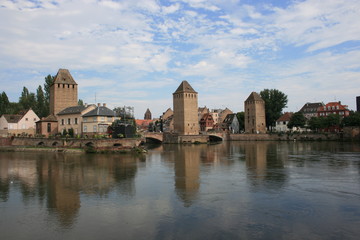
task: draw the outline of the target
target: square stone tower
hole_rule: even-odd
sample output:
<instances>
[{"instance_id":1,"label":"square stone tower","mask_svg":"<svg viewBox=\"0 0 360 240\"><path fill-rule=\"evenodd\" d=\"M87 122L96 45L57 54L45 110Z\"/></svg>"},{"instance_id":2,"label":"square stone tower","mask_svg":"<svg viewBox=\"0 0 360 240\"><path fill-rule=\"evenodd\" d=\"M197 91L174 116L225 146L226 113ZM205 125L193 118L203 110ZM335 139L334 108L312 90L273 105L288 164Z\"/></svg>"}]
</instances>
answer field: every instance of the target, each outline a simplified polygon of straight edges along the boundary
<instances>
[{"instance_id":1,"label":"square stone tower","mask_svg":"<svg viewBox=\"0 0 360 240\"><path fill-rule=\"evenodd\" d=\"M55 77L54 81L50 87L50 114L55 115L65 108L78 105L78 84L74 80L70 73L68 69L60 69Z\"/></svg>"},{"instance_id":2,"label":"square stone tower","mask_svg":"<svg viewBox=\"0 0 360 240\"><path fill-rule=\"evenodd\" d=\"M265 102L258 93L254 92L252 92L245 102L245 109L244 107L245 113L245 132L248 133L266 133L265 107Z\"/></svg>"},{"instance_id":3,"label":"square stone tower","mask_svg":"<svg viewBox=\"0 0 360 240\"><path fill-rule=\"evenodd\" d=\"M190 85L187 81L183 81L177 89L173 94L174 121L174 131L182 135L199 135L198 109L198 98L197 93Z\"/></svg>"}]
</instances>

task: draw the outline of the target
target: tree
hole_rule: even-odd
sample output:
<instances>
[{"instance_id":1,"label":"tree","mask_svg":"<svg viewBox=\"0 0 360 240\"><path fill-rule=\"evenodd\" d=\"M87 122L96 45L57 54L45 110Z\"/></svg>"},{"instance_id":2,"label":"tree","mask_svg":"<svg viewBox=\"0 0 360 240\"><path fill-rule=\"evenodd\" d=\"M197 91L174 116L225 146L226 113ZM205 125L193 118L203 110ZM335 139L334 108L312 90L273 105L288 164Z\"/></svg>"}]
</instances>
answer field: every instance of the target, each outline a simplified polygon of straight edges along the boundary
<instances>
[{"instance_id":1,"label":"tree","mask_svg":"<svg viewBox=\"0 0 360 240\"><path fill-rule=\"evenodd\" d=\"M48 116L50 113L50 87L53 83L55 78L55 76L51 76L49 73L49 75L45 77L44 89L45 105L45 112L44 110L45 116Z\"/></svg>"},{"instance_id":2,"label":"tree","mask_svg":"<svg viewBox=\"0 0 360 240\"><path fill-rule=\"evenodd\" d=\"M345 127L346 126L360 126L360 112L350 112L350 115L344 118L342 121L341 125Z\"/></svg>"},{"instance_id":3,"label":"tree","mask_svg":"<svg viewBox=\"0 0 360 240\"><path fill-rule=\"evenodd\" d=\"M302 128L304 127L306 122L306 118L304 116L301 112L297 112L293 114L290 119L289 123L287 125L289 129L292 129L294 127L298 128Z\"/></svg>"},{"instance_id":4,"label":"tree","mask_svg":"<svg viewBox=\"0 0 360 240\"><path fill-rule=\"evenodd\" d=\"M243 112L239 112L236 114L239 124L239 131L244 131L245 127L244 125L245 113Z\"/></svg>"},{"instance_id":5,"label":"tree","mask_svg":"<svg viewBox=\"0 0 360 240\"><path fill-rule=\"evenodd\" d=\"M313 117L309 120L308 124L310 129L316 132L323 128L325 128L325 118L323 117Z\"/></svg>"},{"instance_id":6,"label":"tree","mask_svg":"<svg viewBox=\"0 0 360 240\"><path fill-rule=\"evenodd\" d=\"M41 86L40 84L37 90L36 99L36 106L35 111L37 115L38 115L40 119L43 117L47 116L48 114L47 110L48 108L46 107L47 103Z\"/></svg>"},{"instance_id":7,"label":"tree","mask_svg":"<svg viewBox=\"0 0 360 240\"><path fill-rule=\"evenodd\" d=\"M5 92L3 91L0 96L0 117L3 114L7 114L9 112L10 108L10 103L7 96Z\"/></svg>"},{"instance_id":8,"label":"tree","mask_svg":"<svg viewBox=\"0 0 360 240\"><path fill-rule=\"evenodd\" d=\"M36 98L34 93L30 93L26 87L23 87L23 90L20 98L19 99L19 103L21 106L23 110L27 110L31 108L34 109L36 109Z\"/></svg>"},{"instance_id":9,"label":"tree","mask_svg":"<svg viewBox=\"0 0 360 240\"><path fill-rule=\"evenodd\" d=\"M287 101L288 103L287 95L276 89L264 89L264 90L260 92L260 95L265 102L265 106L266 124L268 128L268 129L272 130L272 127L276 125L275 124L276 120L282 115L282 110L286 107Z\"/></svg>"},{"instance_id":10,"label":"tree","mask_svg":"<svg viewBox=\"0 0 360 240\"><path fill-rule=\"evenodd\" d=\"M340 125L341 119L339 115L335 114L329 114L325 119L325 127L329 128L331 127L335 127Z\"/></svg>"},{"instance_id":11,"label":"tree","mask_svg":"<svg viewBox=\"0 0 360 240\"><path fill-rule=\"evenodd\" d=\"M81 99L78 100L78 105L80 106L84 106L83 100Z\"/></svg>"}]
</instances>

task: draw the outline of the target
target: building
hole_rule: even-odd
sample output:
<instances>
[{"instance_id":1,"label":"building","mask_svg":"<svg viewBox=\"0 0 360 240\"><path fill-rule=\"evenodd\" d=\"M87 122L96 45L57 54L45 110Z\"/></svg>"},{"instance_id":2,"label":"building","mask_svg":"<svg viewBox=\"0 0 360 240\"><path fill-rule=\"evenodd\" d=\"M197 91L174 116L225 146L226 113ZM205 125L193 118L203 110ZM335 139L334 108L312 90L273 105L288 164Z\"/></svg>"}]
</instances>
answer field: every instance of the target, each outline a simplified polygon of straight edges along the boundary
<instances>
[{"instance_id":1,"label":"building","mask_svg":"<svg viewBox=\"0 0 360 240\"><path fill-rule=\"evenodd\" d=\"M97 107L96 106L92 104L93 105L85 105L83 106L81 105L69 107L64 109L57 114L58 126L58 131L61 133L65 130L73 129L74 135L81 135L82 133L82 120L83 120L82 116L87 113L95 109Z\"/></svg>"},{"instance_id":2,"label":"building","mask_svg":"<svg viewBox=\"0 0 360 240\"><path fill-rule=\"evenodd\" d=\"M83 120L82 125L82 133L83 135L87 135L106 134L109 126L117 119L115 112L106 107L106 103L105 105L104 103L102 107L99 103L98 106L94 109L88 112L82 116Z\"/></svg>"},{"instance_id":3,"label":"building","mask_svg":"<svg viewBox=\"0 0 360 240\"><path fill-rule=\"evenodd\" d=\"M49 137L51 135L56 135L58 132L58 123L57 119L54 115L50 115L46 117L45 117L40 120L36 122L36 133L45 137Z\"/></svg>"},{"instance_id":4,"label":"building","mask_svg":"<svg viewBox=\"0 0 360 240\"><path fill-rule=\"evenodd\" d=\"M137 129L140 132L145 132L149 131L149 128L150 126L153 122L153 120L149 119L143 119L145 120L140 119L136 119L135 121Z\"/></svg>"},{"instance_id":5,"label":"building","mask_svg":"<svg viewBox=\"0 0 360 240\"><path fill-rule=\"evenodd\" d=\"M50 87L50 114L55 116L61 111L66 108L73 106L78 106L78 86L68 70L66 69L59 69L57 74L55 77L54 81Z\"/></svg>"},{"instance_id":6,"label":"building","mask_svg":"<svg viewBox=\"0 0 360 240\"><path fill-rule=\"evenodd\" d=\"M317 113L318 115L318 117L325 117L331 114L334 114L339 115L343 118L344 117L349 116L350 112L347 105L343 105L342 106L341 101L337 102L330 102L328 103L324 106L319 108Z\"/></svg>"},{"instance_id":7,"label":"building","mask_svg":"<svg viewBox=\"0 0 360 240\"><path fill-rule=\"evenodd\" d=\"M265 107L265 102L258 93L254 92L252 92L246 100L244 104L245 114L244 125L245 123L245 133L266 133Z\"/></svg>"},{"instance_id":8,"label":"building","mask_svg":"<svg viewBox=\"0 0 360 240\"><path fill-rule=\"evenodd\" d=\"M303 113L304 117L308 120L309 120L313 117L317 117L318 115L317 113L319 108L324 106L324 103L318 102L316 103L307 103L301 108L299 112Z\"/></svg>"},{"instance_id":9,"label":"building","mask_svg":"<svg viewBox=\"0 0 360 240\"><path fill-rule=\"evenodd\" d=\"M203 118L204 114L209 113L209 109L205 106L203 107L199 107L198 110L198 117L199 123L202 118Z\"/></svg>"},{"instance_id":10,"label":"building","mask_svg":"<svg viewBox=\"0 0 360 240\"><path fill-rule=\"evenodd\" d=\"M212 109L210 112L211 116L212 115L214 122L215 125L219 123L219 114L224 110L220 109Z\"/></svg>"},{"instance_id":11,"label":"building","mask_svg":"<svg viewBox=\"0 0 360 240\"><path fill-rule=\"evenodd\" d=\"M10 134L11 135L26 134L30 135L34 135L36 132L36 122L40 120L36 113L31 109L28 110L15 115L9 114L3 114L0 118L0 131L1 135L5 136Z\"/></svg>"},{"instance_id":12,"label":"building","mask_svg":"<svg viewBox=\"0 0 360 240\"><path fill-rule=\"evenodd\" d=\"M360 96L357 96L356 99L357 112L360 112Z\"/></svg>"},{"instance_id":13,"label":"building","mask_svg":"<svg viewBox=\"0 0 360 240\"><path fill-rule=\"evenodd\" d=\"M152 115L149 109L148 107L144 115L144 120L151 120L152 119Z\"/></svg>"},{"instance_id":14,"label":"building","mask_svg":"<svg viewBox=\"0 0 360 240\"><path fill-rule=\"evenodd\" d=\"M160 118L162 120L163 128L163 132L173 132L174 130L173 112L171 108L168 108L162 115Z\"/></svg>"},{"instance_id":15,"label":"building","mask_svg":"<svg viewBox=\"0 0 360 240\"><path fill-rule=\"evenodd\" d=\"M285 112L280 118L276 120L276 122L275 131L280 132L286 132L292 130L287 127L289 126L287 126L293 114L292 112Z\"/></svg>"},{"instance_id":16,"label":"building","mask_svg":"<svg viewBox=\"0 0 360 240\"><path fill-rule=\"evenodd\" d=\"M221 125L222 130L226 131L230 133L236 134L240 132L240 127L238 119L236 115L237 114L231 113L233 114L228 114L225 118L222 124Z\"/></svg>"},{"instance_id":17,"label":"building","mask_svg":"<svg viewBox=\"0 0 360 240\"><path fill-rule=\"evenodd\" d=\"M219 124L223 123L228 114L233 114L233 113L230 109L226 108L225 109L220 111L218 115L218 122Z\"/></svg>"},{"instance_id":18,"label":"building","mask_svg":"<svg viewBox=\"0 0 360 240\"><path fill-rule=\"evenodd\" d=\"M205 113L200 120L200 129L201 131L205 131L205 132L209 130L213 129L214 125L214 121L211 114L209 113Z\"/></svg>"},{"instance_id":19,"label":"building","mask_svg":"<svg viewBox=\"0 0 360 240\"><path fill-rule=\"evenodd\" d=\"M177 89L173 94L174 121L174 131L181 135L195 135L199 134L198 108L198 94L191 86L187 81L183 81Z\"/></svg>"}]
</instances>

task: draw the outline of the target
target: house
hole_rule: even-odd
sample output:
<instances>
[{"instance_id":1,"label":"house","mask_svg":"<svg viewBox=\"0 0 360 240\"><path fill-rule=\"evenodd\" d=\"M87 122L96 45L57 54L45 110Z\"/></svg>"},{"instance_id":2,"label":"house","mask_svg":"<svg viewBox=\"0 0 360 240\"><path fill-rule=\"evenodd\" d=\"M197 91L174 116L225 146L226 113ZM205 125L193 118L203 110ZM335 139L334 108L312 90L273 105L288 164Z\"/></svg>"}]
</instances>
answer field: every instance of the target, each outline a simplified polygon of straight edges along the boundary
<instances>
[{"instance_id":1,"label":"house","mask_svg":"<svg viewBox=\"0 0 360 240\"><path fill-rule=\"evenodd\" d=\"M299 112L303 113L304 117L308 120L309 120L313 117L317 117L318 115L317 113L319 108L324 106L324 103L318 102L316 103L307 103L301 108Z\"/></svg>"},{"instance_id":2,"label":"house","mask_svg":"<svg viewBox=\"0 0 360 240\"><path fill-rule=\"evenodd\" d=\"M58 133L58 123L57 119L54 115L50 115L46 117L45 117L40 120L36 122L36 133L43 136L48 137L51 135L54 135Z\"/></svg>"},{"instance_id":3,"label":"house","mask_svg":"<svg viewBox=\"0 0 360 240\"><path fill-rule=\"evenodd\" d=\"M343 105L342 106L341 101L337 102L330 102L326 104L326 105L319 108L318 107L317 116L320 117L325 117L331 114L334 114L339 115L343 118L347 116L349 116L350 112L347 105Z\"/></svg>"},{"instance_id":4,"label":"house","mask_svg":"<svg viewBox=\"0 0 360 240\"><path fill-rule=\"evenodd\" d=\"M223 122L227 116L229 114L233 114L233 113L230 109L226 108L220 112L218 116L218 123L223 123Z\"/></svg>"},{"instance_id":5,"label":"house","mask_svg":"<svg viewBox=\"0 0 360 240\"><path fill-rule=\"evenodd\" d=\"M4 136L9 135L14 135L23 134L34 135L35 133L36 126L36 122L39 121L39 117L36 114L32 109L28 110L15 115L5 114L3 114L0 118L0 134Z\"/></svg>"},{"instance_id":6,"label":"house","mask_svg":"<svg viewBox=\"0 0 360 240\"><path fill-rule=\"evenodd\" d=\"M212 115L214 121L214 125L215 124L219 123L218 118L219 120L219 114L224 110L220 109L212 109L210 112L211 116Z\"/></svg>"},{"instance_id":7,"label":"house","mask_svg":"<svg viewBox=\"0 0 360 240\"><path fill-rule=\"evenodd\" d=\"M205 132L209 130L213 129L214 125L214 121L211 114L209 113L205 113L200 120L200 131L205 131Z\"/></svg>"},{"instance_id":8,"label":"house","mask_svg":"<svg viewBox=\"0 0 360 240\"><path fill-rule=\"evenodd\" d=\"M94 104L90 105L84 104L86 105L79 105L65 108L57 114L58 125L58 129L59 133L61 133L65 130L73 129L74 133L74 135L81 135L82 133L82 116L87 113L95 109L96 107Z\"/></svg>"},{"instance_id":9,"label":"house","mask_svg":"<svg viewBox=\"0 0 360 240\"><path fill-rule=\"evenodd\" d=\"M137 131L147 132L149 129L150 124L153 123L153 120L149 119L143 119L145 120L140 119L136 119L135 121L137 129L139 130Z\"/></svg>"},{"instance_id":10,"label":"house","mask_svg":"<svg viewBox=\"0 0 360 240\"><path fill-rule=\"evenodd\" d=\"M276 132L286 132L292 130L288 128L288 126L287 126L293 114L292 112L285 112L280 118L276 120L276 124L275 129ZM295 129L291 129L293 130Z\"/></svg>"},{"instance_id":11,"label":"house","mask_svg":"<svg viewBox=\"0 0 360 240\"><path fill-rule=\"evenodd\" d=\"M233 114L228 114L225 118L222 124L221 125L222 130L227 131L230 133L238 133L240 132L239 128L239 122L236 115L236 114L231 113Z\"/></svg>"},{"instance_id":12,"label":"house","mask_svg":"<svg viewBox=\"0 0 360 240\"><path fill-rule=\"evenodd\" d=\"M87 136L99 134L106 134L109 126L111 126L114 121L120 119L120 118L116 116L115 112L106 107L106 103L105 105L104 103L102 107L99 103L96 108L86 113L82 116L82 134Z\"/></svg>"},{"instance_id":13,"label":"house","mask_svg":"<svg viewBox=\"0 0 360 240\"><path fill-rule=\"evenodd\" d=\"M205 114L209 113L209 109L205 106L203 107L199 107L198 110L198 115L199 123L200 121L204 115Z\"/></svg>"}]
</instances>

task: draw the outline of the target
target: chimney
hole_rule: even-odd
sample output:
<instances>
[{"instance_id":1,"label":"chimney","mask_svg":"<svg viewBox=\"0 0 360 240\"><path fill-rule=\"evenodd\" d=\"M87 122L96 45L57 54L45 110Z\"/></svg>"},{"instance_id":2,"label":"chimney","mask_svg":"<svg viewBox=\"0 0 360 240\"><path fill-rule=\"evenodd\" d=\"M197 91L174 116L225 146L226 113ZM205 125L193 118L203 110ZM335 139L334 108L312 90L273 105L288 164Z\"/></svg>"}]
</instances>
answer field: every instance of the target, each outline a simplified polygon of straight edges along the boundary
<instances>
[{"instance_id":1,"label":"chimney","mask_svg":"<svg viewBox=\"0 0 360 240\"><path fill-rule=\"evenodd\" d=\"M103 103L103 107L106 107L106 103Z\"/></svg>"}]
</instances>

